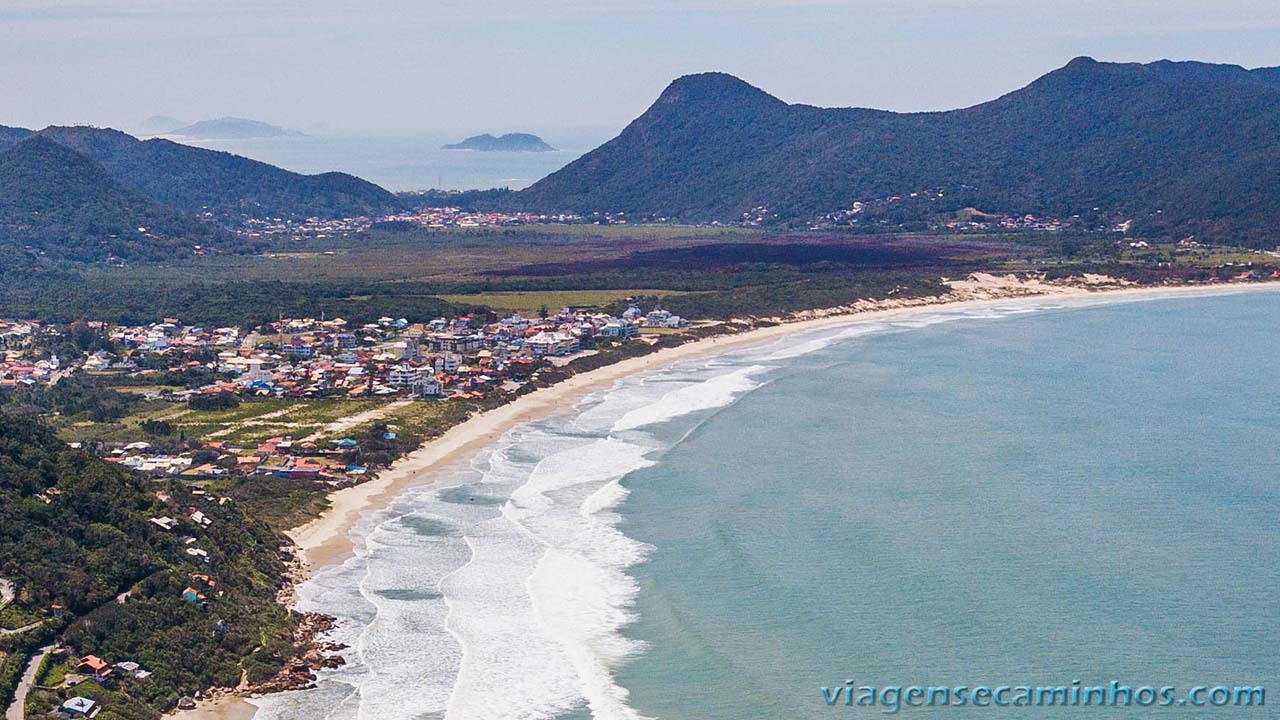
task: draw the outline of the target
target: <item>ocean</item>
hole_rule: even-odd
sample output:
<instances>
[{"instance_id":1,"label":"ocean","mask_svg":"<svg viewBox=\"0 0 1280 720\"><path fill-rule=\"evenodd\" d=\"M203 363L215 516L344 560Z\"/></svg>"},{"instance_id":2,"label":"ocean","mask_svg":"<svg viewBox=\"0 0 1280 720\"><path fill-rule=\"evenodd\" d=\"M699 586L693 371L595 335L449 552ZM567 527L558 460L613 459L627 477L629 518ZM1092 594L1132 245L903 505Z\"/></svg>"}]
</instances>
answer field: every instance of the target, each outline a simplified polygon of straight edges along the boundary
<instances>
[{"instance_id":1,"label":"ocean","mask_svg":"<svg viewBox=\"0 0 1280 720\"><path fill-rule=\"evenodd\" d=\"M967 308L942 308L796 335L628 378L546 419L514 428L495 446L364 518L354 532L358 554L343 565L322 571L300 588L301 609L329 612L341 620L332 640L349 644L346 667L322 673L317 689L258 698L259 718L713 720L878 717L893 708L845 705L843 687L1090 687L1171 688L1168 708L1037 707L1013 713L1027 717L1266 717L1266 708L1202 708L1179 704L1196 687L1280 686L1280 437L1280 377L1271 362L1280 355L1280 292L1251 292L1197 298L1046 300ZM984 717L1012 709L966 706L909 707L897 701L897 713L912 717Z\"/></svg>"},{"instance_id":2,"label":"ocean","mask_svg":"<svg viewBox=\"0 0 1280 720\"><path fill-rule=\"evenodd\" d=\"M557 170L609 138L609 131L564 131L544 138L558 151L522 153L500 152L446 151L441 146L463 140L465 133L324 134L312 136L238 140L182 140L184 144L233 153L305 174L339 171L355 175L394 192L430 189L460 190L502 187L521 189Z\"/></svg>"}]
</instances>

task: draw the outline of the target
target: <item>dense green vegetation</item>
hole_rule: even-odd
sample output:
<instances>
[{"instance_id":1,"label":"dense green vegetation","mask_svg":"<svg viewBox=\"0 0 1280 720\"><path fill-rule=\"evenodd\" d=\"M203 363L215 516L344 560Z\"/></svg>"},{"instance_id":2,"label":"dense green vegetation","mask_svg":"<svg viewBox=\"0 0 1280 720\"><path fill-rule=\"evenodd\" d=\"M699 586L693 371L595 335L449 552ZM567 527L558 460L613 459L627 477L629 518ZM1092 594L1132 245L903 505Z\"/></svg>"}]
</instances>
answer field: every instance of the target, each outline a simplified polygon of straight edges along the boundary
<instances>
[{"instance_id":1,"label":"dense green vegetation","mask_svg":"<svg viewBox=\"0 0 1280 720\"><path fill-rule=\"evenodd\" d=\"M193 253L198 246L235 250L248 249L247 243L209 223L187 217L117 183L102 167L79 153L39 136L25 140L0 157L0 246L38 256L40 261L59 260L97 261L112 257L136 259L158 259Z\"/></svg>"},{"instance_id":2,"label":"dense green vegetation","mask_svg":"<svg viewBox=\"0 0 1280 720\"><path fill-rule=\"evenodd\" d=\"M121 418L140 400L138 395L119 392L81 374L64 379L54 386L41 385L0 388L0 411L13 415L36 416L53 413L69 417L79 417L92 422L107 422Z\"/></svg>"},{"instance_id":3,"label":"dense green vegetation","mask_svg":"<svg viewBox=\"0 0 1280 720\"><path fill-rule=\"evenodd\" d=\"M129 260L161 260L207 252L254 252L262 246L221 228L253 216L293 219L387 214L404 206L394 195L373 184L339 172L304 176L246 158L160 140L142 141L114 130L85 127L51 127L37 133L24 129L0 127L0 273L52 267L69 260L91 262L114 258Z\"/></svg>"},{"instance_id":4,"label":"dense green vegetation","mask_svg":"<svg viewBox=\"0 0 1280 720\"><path fill-rule=\"evenodd\" d=\"M19 607L46 618L75 654L95 654L113 663L132 659L155 674L146 680L122 679L104 682L103 693L124 693L152 714L172 707L180 696L213 686L236 686L244 672L254 682L273 676L293 653L294 617L273 602L283 578L282 538L230 502L224 504L174 483L151 483L67 446L35 422L11 416L0 417L0 575L16 583ZM183 600L183 589L193 584L192 574L205 574L217 579L216 589L200 586L207 599L205 606ZM181 518L178 529L166 531L148 521L160 515ZM207 528L186 520L188 508L197 508L213 521ZM67 608L65 618L49 617L54 604ZM186 552L190 547L206 551L207 558L193 557ZM181 539L184 535L196 538L190 545Z\"/></svg>"},{"instance_id":5,"label":"dense green vegetation","mask_svg":"<svg viewBox=\"0 0 1280 720\"><path fill-rule=\"evenodd\" d=\"M192 322L214 325L244 324L254 326L275 320L279 314L295 317L317 316L323 313L366 322L387 314L397 317L429 317L466 311L466 305L454 305L430 295L430 288L420 286L366 285L353 280L333 283L281 282L231 282L221 283L187 282L176 276L165 281L138 287L125 276L87 281L75 272L48 273L14 278L13 282L0 287L0 315L34 317L60 322L94 318L123 323L143 323L176 316Z\"/></svg>"},{"instance_id":6,"label":"dense green vegetation","mask_svg":"<svg viewBox=\"0 0 1280 720\"><path fill-rule=\"evenodd\" d=\"M521 293L525 300L543 295L526 313L547 305L598 303L617 310L629 295L645 296L688 318L768 317L800 309L833 306L861 297L886 297L888 293L935 294L940 277L962 277L972 271L1103 272L1136 279L1208 280L1231 272L1214 266L1241 259L1207 248L1183 251L1173 244L1155 244L1140 254L1117 234L1059 232L982 235L822 233L636 225L440 231L418 228L370 231L358 237L292 243L289 251L250 256L219 256L114 268L89 266L31 271L0 269L0 317L31 317L60 322L89 319L138 324L173 317L205 325L258 325L285 316L339 317L362 324L386 316L424 320L441 315L457 315L485 308L521 308L500 293ZM166 380L181 385L200 384L196 377ZM1267 256L1251 255L1252 261L1269 262Z\"/></svg>"},{"instance_id":7,"label":"dense green vegetation","mask_svg":"<svg viewBox=\"0 0 1280 720\"><path fill-rule=\"evenodd\" d=\"M950 112L903 114L861 109L827 109L787 104L731 76L713 73L680 78L618 137L504 202L506 206L551 211L610 211L676 218L735 220L764 205L767 219L809 221L821 213L850 207L853 202L942 190L916 214L947 215L972 206L988 212L1068 217L1098 210L1111 220L1135 219L1135 230L1152 235L1193 234L1223 242L1275 243L1274 222L1280 211L1280 86L1273 71L1197 63L1105 64L1082 57L1022 89L985 104Z\"/></svg>"}]
</instances>

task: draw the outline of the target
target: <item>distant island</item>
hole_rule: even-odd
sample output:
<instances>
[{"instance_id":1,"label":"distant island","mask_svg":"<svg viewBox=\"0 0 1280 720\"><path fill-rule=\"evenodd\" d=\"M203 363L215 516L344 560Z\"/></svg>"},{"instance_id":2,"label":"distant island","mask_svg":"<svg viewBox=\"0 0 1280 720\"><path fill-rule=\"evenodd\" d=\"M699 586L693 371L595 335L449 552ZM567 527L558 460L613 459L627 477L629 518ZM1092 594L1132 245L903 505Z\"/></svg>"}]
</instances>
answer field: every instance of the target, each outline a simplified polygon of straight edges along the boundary
<instances>
[{"instance_id":1,"label":"distant island","mask_svg":"<svg viewBox=\"0 0 1280 720\"><path fill-rule=\"evenodd\" d=\"M302 137L306 134L296 130L276 126L260 121L231 117L224 117L219 119L200 121L193 124L171 130L167 134L193 139L220 139L224 140L255 139L283 137Z\"/></svg>"},{"instance_id":2,"label":"distant island","mask_svg":"<svg viewBox=\"0 0 1280 720\"><path fill-rule=\"evenodd\" d=\"M484 134L470 137L459 143L446 145L441 149L450 150L468 150L488 152L548 152L557 150L536 135L524 133L509 133L499 137L489 134Z\"/></svg>"},{"instance_id":3,"label":"distant island","mask_svg":"<svg viewBox=\"0 0 1280 720\"><path fill-rule=\"evenodd\" d=\"M170 116L162 115L156 115L148 118L137 125L134 129L139 136L151 136L167 134L190 124L188 122Z\"/></svg>"}]
</instances>

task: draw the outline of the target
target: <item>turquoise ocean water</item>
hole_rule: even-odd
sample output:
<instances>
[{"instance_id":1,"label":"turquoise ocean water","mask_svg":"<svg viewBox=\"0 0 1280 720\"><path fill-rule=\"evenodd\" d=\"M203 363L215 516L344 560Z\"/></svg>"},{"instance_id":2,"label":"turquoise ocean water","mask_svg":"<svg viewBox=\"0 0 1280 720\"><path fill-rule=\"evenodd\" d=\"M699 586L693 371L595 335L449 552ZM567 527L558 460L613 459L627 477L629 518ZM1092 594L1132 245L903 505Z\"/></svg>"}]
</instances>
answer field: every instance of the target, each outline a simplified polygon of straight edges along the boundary
<instances>
[{"instance_id":1,"label":"turquoise ocean water","mask_svg":"<svg viewBox=\"0 0 1280 720\"><path fill-rule=\"evenodd\" d=\"M631 378L549 419L515 429L496 447L365 519L357 531L358 556L302 587L303 607L331 612L342 620L335 639L352 645L346 668L324 674L317 690L264 698L261 717L558 718L706 720L879 717L883 710L826 704L820 687L871 686L1129 685L1177 688L1176 701L1194 685L1261 685L1280 693L1280 373L1279 292L1138 301L1043 301L965 310L934 310L804 335ZM1175 706L1162 709L902 708L908 717L1270 717L1271 708L1214 710Z\"/></svg>"},{"instance_id":2,"label":"turquoise ocean water","mask_svg":"<svg viewBox=\"0 0 1280 720\"><path fill-rule=\"evenodd\" d=\"M187 144L244 156L305 174L339 171L356 175L393 191L410 191L432 188L458 190L504 187L521 189L559 169L608 138L607 131L563 131L544 137L558 150L532 153L453 151L442 150L442 145L459 141L466 135L460 131L452 133L325 134L313 136L239 140L183 141Z\"/></svg>"}]
</instances>

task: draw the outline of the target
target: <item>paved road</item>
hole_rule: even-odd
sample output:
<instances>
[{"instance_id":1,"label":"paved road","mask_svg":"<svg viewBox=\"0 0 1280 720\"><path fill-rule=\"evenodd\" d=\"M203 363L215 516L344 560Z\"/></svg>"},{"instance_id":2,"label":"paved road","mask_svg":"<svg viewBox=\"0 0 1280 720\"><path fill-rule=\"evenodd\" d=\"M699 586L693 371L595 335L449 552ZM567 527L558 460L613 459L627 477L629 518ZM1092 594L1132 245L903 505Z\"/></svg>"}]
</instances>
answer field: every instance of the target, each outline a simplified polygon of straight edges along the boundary
<instances>
[{"instance_id":1,"label":"paved road","mask_svg":"<svg viewBox=\"0 0 1280 720\"><path fill-rule=\"evenodd\" d=\"M31 659L25 672L20 681L15 693L13 701L7 710L5 716L5 720L25 720L24 712L26 699L35 681L37 672L45 656L55 647L51 645L43 648Z\"/></svg>"}]
</instances>

